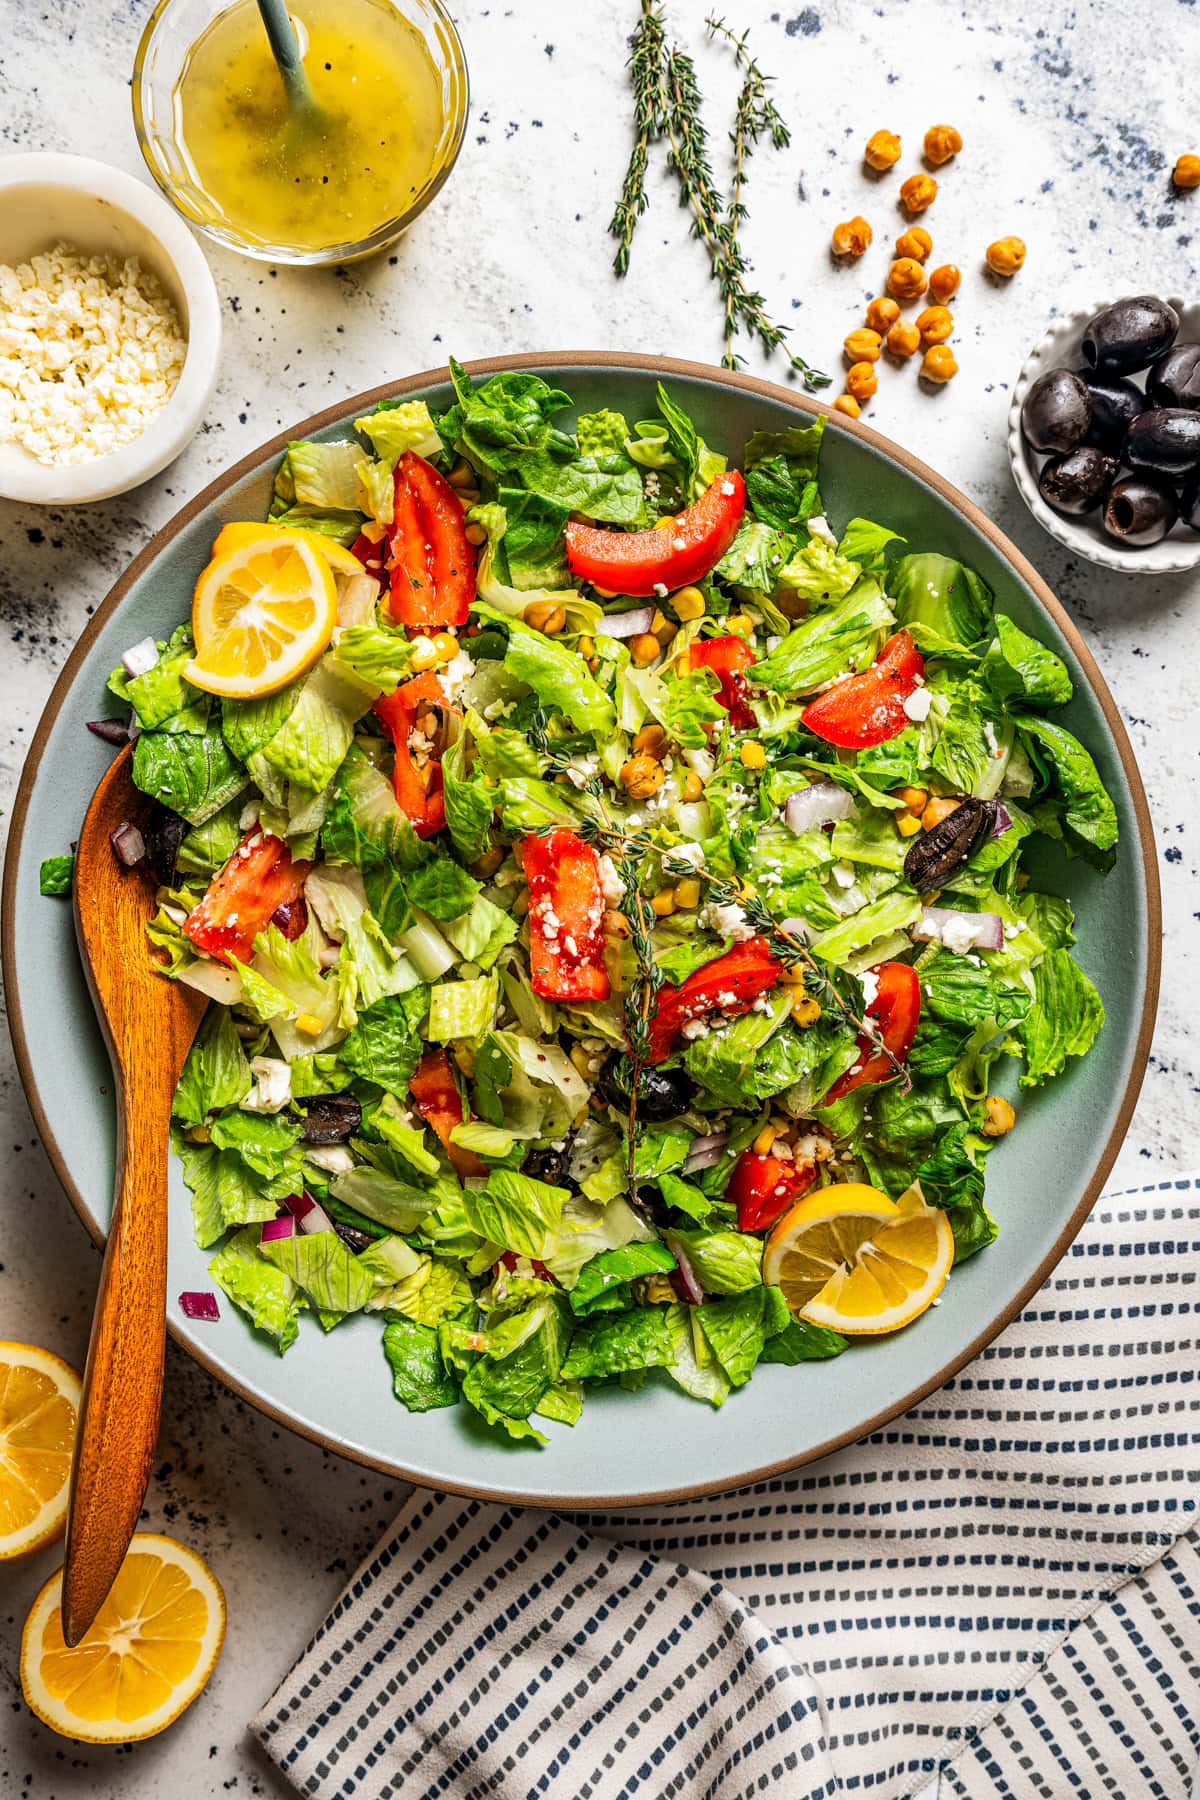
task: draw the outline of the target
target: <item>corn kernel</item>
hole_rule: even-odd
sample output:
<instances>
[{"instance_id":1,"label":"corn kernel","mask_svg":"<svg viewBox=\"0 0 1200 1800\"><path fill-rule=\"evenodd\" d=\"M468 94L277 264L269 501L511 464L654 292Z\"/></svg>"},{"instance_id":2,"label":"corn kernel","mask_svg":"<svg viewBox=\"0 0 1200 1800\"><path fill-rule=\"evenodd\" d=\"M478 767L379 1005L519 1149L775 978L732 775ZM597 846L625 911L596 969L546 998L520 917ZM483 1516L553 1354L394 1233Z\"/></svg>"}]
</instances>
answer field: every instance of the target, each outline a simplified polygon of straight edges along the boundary
<instances>
[{"instance_id":1,"label":"corn kernel","mask_svg":"<svg viewBox=\"0 0 1200 1800\"><path fill-rule=\"evenodd\" d=\"M671 603L678 619L685 622L694 620L704 616L706 609L704 593L697 587L689 586L679 590L673 595Z\"/></svg>"},{"instance_id":2,"label":"corn kernel","mask_svg":"<svg viewBox=\"0 0 1200 1800\"><path fill-rule=\"evenodd\" d=\"M595 656L595 643L593 638L583 634L579 639L577 647L579 653L585 660Z\"/></svg>"},{"instance_id":3,"label":"corn kernel","mask_svg":"<svg viewBox=\"0 0 1200 1800\"><path fill-rule=\"evenodd\" d=\"M457 637L449 631L444 631L436 634L432 640L439 662L450 662L458 654L459 646Z\"/></svg>"},{"instance_id":4,"label":"corn kernel","mask_svg":"<svg viewBox=\"0 0 1200 1800\"><path fill-rule=\"evenodd\" d=\"M670 916L676 911L676 901L674 889L670 888L665 888L651 898L651 907L658 918L665 918Z\"/></svg>"},{"instance_id":5,"label":"corn kernel","mask_svg":"<svg viewBox=\"0 0 1200 1800\"><path fill-rule=\"evenodd\" d=\"M758 771L765 768L767 761L766 752L762 744L754 740L746 740L741 744L739 753L742 764L745 768Z\"/></svg>"},{"instance_id":6,"label":"corn kernel","mask_svg":"<svg viewBox=\"0 0 1200 1800\"><path fill-rule=\"evenodd\" d=\"M856 419L861 416L861 409L858 399L852 394L847 392L838 396L832 403L832 410L839 412L846 416Z\"/></svg>"},{"instance_id":7,"label":"corn kernel","mask_svg":"<svg viewBox=\"0 0 1200 1800\"><path fill-rule=\"evenodd\" d=\"M412 640L412 649L411 668L416 672L423 672L435 666L439 659L435 641L427 637L421 636Z\"/></svg>"},{"instance_id":8,"label":"corn kernel","mask_svg":"<svg viewBox=\"0 0 1200 1800\"><path fill-rule=\"evenodd\" d=\"M701 894L701 884L696 877L689 877L681 880L675 885L674 894L676 906L681 910L692 910L700 904Z\"/></svg>"},{"instance_id":9,"label":"corn kernel","mask_svg":"<svg viewBox=\"0 0 1200 1800\"><path fill-rule=\"evenodd\" d=\"M784 968L780 976L780 982L783 986L804 988L807 978L805 968L800 964L795 964Z\"/></svg>"},{"instance_id":10,"label":"corn kernel","mask_svg":"<svg viewBox=\"0 0 1200 1800\"><path fill-rule=\"evenodd\" d=\"M791 1017L798 1026L805 1027L812 1025L821 1017L822 1010L818 1001L807 994L798 994L791 1006Z\"/></svg>"},{"instance_id":11,"label":"corn kernel","mask_svg":"<svg viewBox=\"0 0 1200 1800\"><path fill-rule=\"evenodd\" d=\"M298 1031L306 1036L315 1037L320 1036L324 1028L324 1023L319 1017L307 1012L302 1012L295 1018L295 1024Z\"/></svg>"},{"instance_id":12,"label":"corn kernel","mask_svg":"<svg viewBox=\"0 0 1200 1800\"><path fill-rule=\"evenodd\" d=\"M734 612L727 615L724 623L727 630L746 636L750 635L754 630L755 622L751 616L743 612Z\"/></svg>"},{"instance_id":13,"label":"corn kernel","mask_svg":"<svg viewBox=\"0 0 1200 1800\"><path fill-rule=\"evenodd\" d=\"M673 639L677 630L677 625L667 617L657 606L653 612L650 631L664 647Z\"/></svg>"},{"instance_id":14,"label":"corn kernel","mask_svg":"<svg viewBox=\"0 0 1200 1800\"><path fill-rule=\"evenodd\" d=\"M665 515L656 520L653 529L660 531L675 531L677 524L677 518L673 515Z\"/></svg>"},{"instance_id":15,"label":"corn kernel","mask_svg":"<svg viewBox=\"0 0 1200 1800\"><path fill-rule=\"evenodd\" d=\"M921 831L921 820L911 812L905 810L895 815L895 825L899 835L905 838L914 836Z\"/></svg>"}]
</instances>

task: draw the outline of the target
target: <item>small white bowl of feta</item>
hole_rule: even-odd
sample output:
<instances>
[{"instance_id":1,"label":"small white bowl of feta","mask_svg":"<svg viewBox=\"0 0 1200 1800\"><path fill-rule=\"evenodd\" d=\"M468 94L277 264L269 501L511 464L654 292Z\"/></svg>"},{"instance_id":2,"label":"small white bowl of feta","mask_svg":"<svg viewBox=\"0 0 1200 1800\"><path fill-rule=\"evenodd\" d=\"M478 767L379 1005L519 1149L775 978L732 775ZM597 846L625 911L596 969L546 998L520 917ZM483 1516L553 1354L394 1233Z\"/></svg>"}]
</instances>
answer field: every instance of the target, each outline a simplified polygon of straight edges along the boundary
<instances>
[{"instance_id":1,"label":"small white bowl of feta","mask_svg":"<svg viewBox=\"0 0 1200 1800\"><path fill-rule=\"evenodd\" d=\"M198 430L215 384L220 342L220 307L211 272L191 232L156 192L132 176L87 157L34 152L0 159L0 497L41 504L72 505L97 501L137 487L175 459Z\"/></svg>"}]
</instances>

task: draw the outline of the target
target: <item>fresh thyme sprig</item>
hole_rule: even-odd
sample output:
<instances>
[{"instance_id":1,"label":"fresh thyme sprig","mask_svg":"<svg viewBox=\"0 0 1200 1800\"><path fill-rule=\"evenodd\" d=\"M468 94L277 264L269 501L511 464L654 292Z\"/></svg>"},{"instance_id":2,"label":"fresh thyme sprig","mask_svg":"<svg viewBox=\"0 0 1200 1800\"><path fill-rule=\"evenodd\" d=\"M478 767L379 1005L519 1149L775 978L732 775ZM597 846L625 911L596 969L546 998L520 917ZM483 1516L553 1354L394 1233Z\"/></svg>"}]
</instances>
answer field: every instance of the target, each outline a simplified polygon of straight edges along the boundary
<instances>
[{"instance_id":1,"label":"fresh thyme sprig","mask_svg":"<svg viewBox=\"0 0 1200 1800\"><path fill-rule=\"evenodd\" d=\"M733 48L737 67L743 71L743 79L736 105L734 127L729 137L733 150L733 173L731 191L725 215L731 242L736 243L741 222L748 217L744 196L747 179L747 164L761 136L768 132L773 148L782 149L790 144L790 130L766 90L770 78L763 75L747 46L749 32L745 31L739 36L723 20L709 15L705 22L711 36L724 38ZM726 366L738 366L732 344L737 325L726 302Z\"/></svg>"},{"instance_id":2,"label":"fresh thyme sprig","mask_svg":"<svg viewBox=\"0 0 1200 1800\"><path fill-rule=\"evenodd\" d=\"M641 0L641 15L632 37L629 64L634 101L634 141L621 192L608 230L620 241L613 265L618 276L626 274L636 225L648 206L645 181L651 144L661 136L665 127L663 81L666 44L665 29L659 0Z\"/></svg>"}]
</instances>

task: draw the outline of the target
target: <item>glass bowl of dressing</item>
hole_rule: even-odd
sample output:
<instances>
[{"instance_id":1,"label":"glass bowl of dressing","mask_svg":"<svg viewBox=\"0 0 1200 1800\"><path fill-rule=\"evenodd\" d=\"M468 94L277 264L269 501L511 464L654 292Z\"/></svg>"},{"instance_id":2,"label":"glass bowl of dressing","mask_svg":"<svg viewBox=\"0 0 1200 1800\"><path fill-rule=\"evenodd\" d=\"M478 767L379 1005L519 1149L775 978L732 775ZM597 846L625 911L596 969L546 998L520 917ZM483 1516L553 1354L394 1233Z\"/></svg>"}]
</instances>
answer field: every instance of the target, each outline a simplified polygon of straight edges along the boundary
<instances>
[{"instance_id":1,"label":"glass bowl of dressing","mask_svg":"<svg viewBox=\"0 0 1200 1800\"><path fill-rule=\"evenodd\" d=\"M143 156L158 185L184 217L222 244L265 261L303 265L342 263L370 255L392 242L437 194L456 162L468 115L468 76L459 35L441 0L291 0L290 6L316 108L315 114L291 112L281 75L274 63L255 0L159 0L137 47L132 84L134 123Z\"/></svg>"}]
</instances>

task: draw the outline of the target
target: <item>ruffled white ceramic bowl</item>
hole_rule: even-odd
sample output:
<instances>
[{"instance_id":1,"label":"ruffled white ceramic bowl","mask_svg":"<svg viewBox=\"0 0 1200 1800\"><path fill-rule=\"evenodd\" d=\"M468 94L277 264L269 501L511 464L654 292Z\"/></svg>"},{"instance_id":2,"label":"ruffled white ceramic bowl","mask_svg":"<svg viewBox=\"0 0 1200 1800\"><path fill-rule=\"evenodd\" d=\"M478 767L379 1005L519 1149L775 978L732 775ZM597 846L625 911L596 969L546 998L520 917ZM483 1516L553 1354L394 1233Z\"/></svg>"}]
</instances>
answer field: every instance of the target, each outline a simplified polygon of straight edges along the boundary
<instances>
[{"instance_id":1,"label":"ruffled white ceramic bowl","mask_svg":"<svg viewBox=\"0 0 1200 1800\"><path fill-rule=\"evenodd\" d=\"M1031 385L1043 374L1060 366L1076 371L1083 366L1081 344L1087 325L1096 312L1124 296L1115 296L1069 313L1053 323L1025 361L1014 389L1008 420L1008 454L1016 486L1029 509L1046 531L1067 549L1093 563L1125 573L1158 575L1187 570L1200 564L1200 534L1180 522L1157 544L1139 548L1124 545L1104 531L1101 508L1080 518L1061 515L1048 506L1038 490L1038 474L1047 457L1024 442L1020 422L1022 405ZM1167 295L1168 302L1181 317L1177 343L1200 341L1200 305ZM1144 385L1143 374L1131 376L1138 386Z\"/></svg>"}]
</instances>

